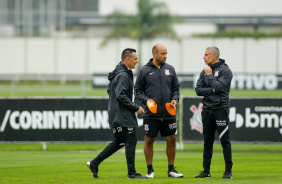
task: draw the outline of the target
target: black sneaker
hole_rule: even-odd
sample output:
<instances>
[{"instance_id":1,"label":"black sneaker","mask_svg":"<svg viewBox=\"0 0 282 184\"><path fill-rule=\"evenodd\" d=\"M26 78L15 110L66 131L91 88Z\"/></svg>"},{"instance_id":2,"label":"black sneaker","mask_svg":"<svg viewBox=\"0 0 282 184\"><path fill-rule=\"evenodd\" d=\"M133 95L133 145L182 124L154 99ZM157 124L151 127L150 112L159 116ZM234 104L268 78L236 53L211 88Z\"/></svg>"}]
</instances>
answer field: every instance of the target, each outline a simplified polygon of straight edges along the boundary
<instances>
[{"instance_id":1,"label":"black sneaker","mask_svg":"<svg viewBox=\"0 0 282 184\"><path fill-rule=\"evenodd\" d=\"M227 179L232 179L232 172L226 172L226 170L222 178Z\"/></svg>"},{"instance_id":2,"label":"black sneaker","mask_svg":"<svg viewBox=\"0 0 282 184\"><path fill-rule=\"evenodd\" d=\"M201 173L200 171L200 174L194 178L211 178L211 175L209 173L205 173L203 170Z\"/></svg>"},{"instance_id":3,"label":"black sneaker","mask_svg":"<svg viewBox=\"0 0 282 184\"><path fill-rule=\"evenodd\" d=\"M168 172L168 177L179 178L183 178L183 174L179 173L174 169L173 169L169 171Z\"/></svg>"},{"instance_id":4,"label":"black sneaker","mask_svg":"<svg viewBox=\"0 0 282 184\"><path fill-rule=\"evenodd\" d=\"M138 173L135 173L131 175L126 176L128 177L126 178L133 179L148 179L148 177L144 176L142 176L142 175Z\"/></svg>"},{"instance_id":5,"label":"black sneaker","mask_svg":"<svg viewBox=\"0 0 282 184\"><path fill-rule=\"evenodd\" d=\"M91 162L87 162L87 165L91 172L92 172L93 176L93 177L98 178L99 178L98 173L98 166L97 165L93 165Z\"/></svg>"}]
</instances>

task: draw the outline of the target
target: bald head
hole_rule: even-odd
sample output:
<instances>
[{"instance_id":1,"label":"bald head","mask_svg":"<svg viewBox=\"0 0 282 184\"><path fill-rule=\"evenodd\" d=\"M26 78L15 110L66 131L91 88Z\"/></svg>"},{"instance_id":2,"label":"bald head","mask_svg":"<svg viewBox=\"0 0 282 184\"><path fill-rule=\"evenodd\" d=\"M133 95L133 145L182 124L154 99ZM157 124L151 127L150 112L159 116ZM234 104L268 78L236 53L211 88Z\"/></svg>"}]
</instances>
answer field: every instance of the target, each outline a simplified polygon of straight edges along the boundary
<instances>
[{"instance_id":1,"label":"bald head","mask_svg":"<svg viewBox=\"0 0 282 184\"><path fill-rule=\"evenodd\" d=\"M153 54L155 50L156 54L158 51L162 49L166 49L166 47L164 45L160 44L155 44L152 49L152 54Z\"/></svg>"},{"instance_id":2,"label":"bald head","mask_svg":"<svg viewBox=\"0 0 282 184\"><path fill-rule=\"evenodd\" d=\"M157 44L155 45L154 45L152 49L153 59L153 64L158 67L159 67L165 63L166 62L167 54L167 50L165 46L161 44Z\"/></svg>"}]
</instances>

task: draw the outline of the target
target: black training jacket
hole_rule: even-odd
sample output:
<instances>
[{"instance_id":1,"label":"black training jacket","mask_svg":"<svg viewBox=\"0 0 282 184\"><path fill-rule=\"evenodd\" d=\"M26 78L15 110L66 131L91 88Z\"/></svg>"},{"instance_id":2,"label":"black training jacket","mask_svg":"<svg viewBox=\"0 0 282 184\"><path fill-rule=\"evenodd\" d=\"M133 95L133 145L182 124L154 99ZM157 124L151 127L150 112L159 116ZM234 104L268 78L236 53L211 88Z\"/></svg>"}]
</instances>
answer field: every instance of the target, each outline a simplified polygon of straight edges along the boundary
<instances>
[{"instance_id":1,"label":"black training jacket","mask_svg":"<svg viewBox=\"0 0 282 184\"><path fill-rule=\"evenodd\" d=\"M210 66L212 70L212 74L210 75L206 75L204 69L200 74L200 76L197 82L195 90L198 96L204 96L203 100L202 101L204 110L205 109L217 109L221 108L228 107L229 103L229 96L231 81L233 77L232 72L226 63L224 59L219 59L219 62L214 64Z\"/></svg>"},{"instance_id":2,"label":"black training jacket","mask_svg":"<svg viewBox=\"0 0 282 184\"><path fill-rule=\"evenodd\" d=\"M159 68L156 67L152 62L152 58L148 63L142 67L137 77L135 85L135 94L136 98L140 100L145 106L145 114L142 118L153 119L175 119L175 116L170 115L166 110L165 105L167 102L171 102L171 100L179 101L179 82L174 68L170 65L166 63ZM158 107L156 114L151 113L147 107L146 103L148 99L153 99L156 103Z\"/></svg>"},{"instance_id":3,"label":"black training jacket","mask_svg":"<svg viewBox=\"0 0 282 184\"><path fill-rule=\"evenodd\" d=\"M135 112L138 111L139 107L136 103L132 102L133 90L133 76L132 71L127 68L121 61L111 73L109 73L108 78L110 82L108 86L108 90L107 90L109 97L108 109L109 119L109 123L111 128L120 126L125 127L137 127L138 125L136 116Z\"/></svg>"}]
</instances>

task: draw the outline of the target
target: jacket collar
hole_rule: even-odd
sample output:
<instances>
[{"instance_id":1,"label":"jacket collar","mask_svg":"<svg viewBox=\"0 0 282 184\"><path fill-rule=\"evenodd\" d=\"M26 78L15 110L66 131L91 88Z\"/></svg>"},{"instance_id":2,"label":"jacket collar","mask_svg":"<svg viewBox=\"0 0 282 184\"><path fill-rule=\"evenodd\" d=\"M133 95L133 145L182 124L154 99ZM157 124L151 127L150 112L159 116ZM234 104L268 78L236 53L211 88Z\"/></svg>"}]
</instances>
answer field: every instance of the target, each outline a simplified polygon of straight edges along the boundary
<instances>
[{"instance_id":1,"label":"jacket collar","mask_svg":"<svg viewBox=\"0 0 282 184\"><path fill-rule=\"evenodd\" d=\"M157 68L153 63L153 59L152 57L146 65L147 66L156 67ZM165 62L164 64L159 67L162 67L167 64Z\"/></svg>"},{"instance_id":2,"label":"jacket collar","mask_svg":"<svg viewBox=\"0 0 282 184\"><path fill-rule=\"evenodd\" d=\"M225 60L220 58L219 57L219 62L218 62L209 66L212 68L214 68L219 66L224 63L225 63Z\"/></svg>"}]
</instances>

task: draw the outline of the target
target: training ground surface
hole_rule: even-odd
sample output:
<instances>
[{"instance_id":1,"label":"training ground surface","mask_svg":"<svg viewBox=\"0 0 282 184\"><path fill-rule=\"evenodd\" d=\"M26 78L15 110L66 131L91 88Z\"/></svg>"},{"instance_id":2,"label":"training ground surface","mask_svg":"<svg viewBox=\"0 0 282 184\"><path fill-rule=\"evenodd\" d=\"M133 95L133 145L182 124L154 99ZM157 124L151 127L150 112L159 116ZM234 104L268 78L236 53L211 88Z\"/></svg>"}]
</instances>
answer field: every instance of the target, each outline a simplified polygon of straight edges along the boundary
<instances>
[{"instance_id":1,"label":"training ground surface","mask_svg":"<svg viewBox=\"0 0 282 184\"><path fill-rule=\"evenodd\" d=\"M155 149L153 162L155 173L155 178L144 180L130 180L126 178L127 173L125 155L123 150L116 153L102 163L99 167L99 179L93 179L89 170L86 166L86 162L92 159L99 154L100 150L104 149L106 144L95 143L67 144L61 143L51 144L47 144L47 151L42 151L42 145L38 143L30 144L23 143L21 144L0 142L0 183L25 183L29 184L36 183L48 183L52 184L57 183L101 183L105 184L112 183L119 183L123 184L132 183L146 183L150 184L155 183L168 184L177 183L234 183L275 184L282 183L282 144L232 144L234 166L233 167L233 179L229 180L225 180L221 178L224 171L224 165L222 149L218 143L215 145L211 168L211 179L197 179L193 178L202 170L202 143L185 143L185 151L177 151L175 162L176 170L184 174L184 178L175 179L167 177L167 160L165 150L165 144L154 144ZM89 87L83 89L79 86L22 86L1 85L0 97L21 96L19 97L36 96L107 96L106 89L93 89ZM270 91L264 90L231 90L230 96L245 96L282 97L282 90L277 90ZM142 143L138 143L136 157L136 168L138 172L144 175L147 173ZM194 89L181 89L181 95L187 95L196 96Z\"/></svg>"},{"instance_id":2,"label":"training ground surface","mask_svg":"<svg viewBox=\"0 0 282 184\"><path fill-rule=\"evenodd\" d=\"M245 144L233 143L233 179L229 180L225 180L221 178L224 171L224 164L222 150L218 143L215 144L215 149L212 161L211 172L212 178L208 179L197 179L193 178L202 170L202 143L185 143L185 147L184 151L177 151L175 163L176 170L184 174L184 178L179 178L175 179L167 177L167 160L165 150L165 144L161 143L156 143L155 148L153 166L154 164L155 175L155 179L139 180L130 180L126 178L127 172L124 150L119 151L103 162L99 167L99 179L94 179L86 165L86 162L94 158L107 144L95 143L85 143L67 144L61 143L52 144L47 143L47 150L42 152L42 145L38 143L34 144L16 144L0 143L0 183L98 183L120 183L124 184L129 183L208 183L253 183L257 184L274 183L282 183L282 144ZM138 143L136 155L136 168L138 172L144 175L146 174L146 167L142 143Z\"/></svg>"}]
</instances>

